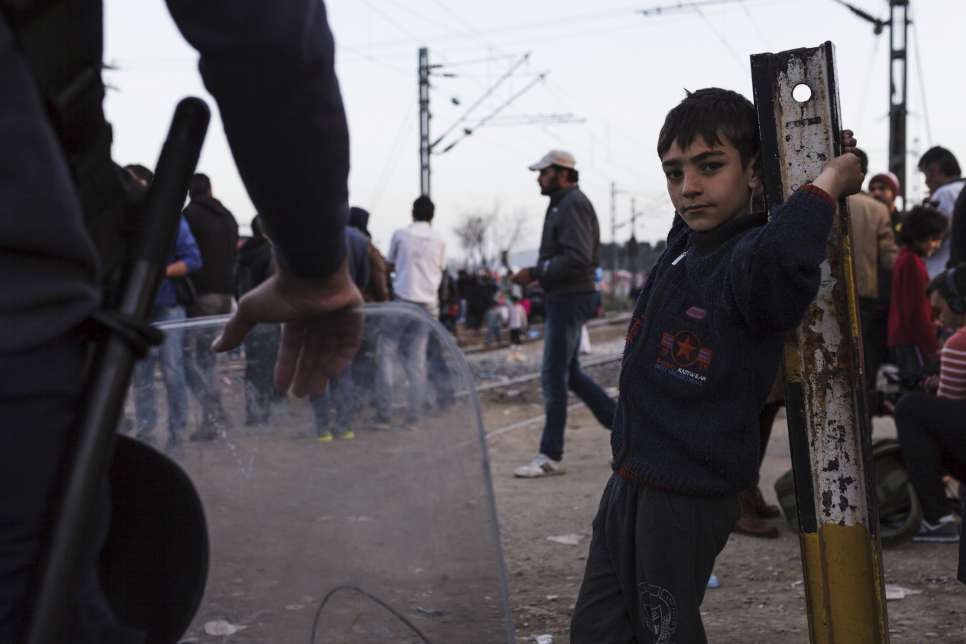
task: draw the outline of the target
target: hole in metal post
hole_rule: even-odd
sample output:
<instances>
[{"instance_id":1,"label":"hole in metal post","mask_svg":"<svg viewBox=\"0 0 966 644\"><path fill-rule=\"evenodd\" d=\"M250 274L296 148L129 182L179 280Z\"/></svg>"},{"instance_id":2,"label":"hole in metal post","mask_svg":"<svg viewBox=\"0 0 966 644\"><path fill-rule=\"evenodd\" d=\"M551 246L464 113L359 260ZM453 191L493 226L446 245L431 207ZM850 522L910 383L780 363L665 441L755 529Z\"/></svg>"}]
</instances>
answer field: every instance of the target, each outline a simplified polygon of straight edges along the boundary
<instances>
[{"instance_id":1,"label":"hole in metal post","mask_svg":"<svg viewBox=\"0 0 966 644\"><path fill-rule=\"evenodd\" d=\"M799 103L806 103L812 96L812 91L810 87L804 83L800 83L793 88L792 92L792 96L795 101Z\"/></svg>"}]
</instances>

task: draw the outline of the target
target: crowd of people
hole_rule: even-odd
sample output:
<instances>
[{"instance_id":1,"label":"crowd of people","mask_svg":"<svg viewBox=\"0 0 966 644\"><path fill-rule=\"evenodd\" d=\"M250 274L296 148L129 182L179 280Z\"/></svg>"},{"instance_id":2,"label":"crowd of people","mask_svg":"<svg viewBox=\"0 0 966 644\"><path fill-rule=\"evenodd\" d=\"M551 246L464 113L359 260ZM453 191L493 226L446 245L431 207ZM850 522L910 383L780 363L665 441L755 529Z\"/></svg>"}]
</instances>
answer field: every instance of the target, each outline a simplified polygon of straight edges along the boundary
<instances>
[{"instance_id":1,"label":"crowd of people","mask_svg":"<svg viewBox=\"0 0 966 644\"><path fill-rule=\"evenodd\" d=\"M515 347L524 340L534 292L538 293L545 324L541 378L547 419L536 457L515 471L516 477L533 478L562 474L568 389L585 401L598 421L609 430L642 412L628 399L624 410L579 368L581 330L599 307L597 260L599 233L594 207L579 189L576 161L568 152L553 150L531 167L549 201L537 264L503 276L460 271L455 279L447 272L445 240L433 225L435 206L425 195L412 202L412 224L394 232L385 257L370 239L368 211L351 207L345 235L349 276L368 302L401 302L413 310L410 318L389 323L367 335L354 363L311 398L318 441L350 440L364 410L372 410L362 421L372 429L387 429L394 424L389 393L400 374L407 380L403 426L417 425L427 412L445 411L454 400L454 388L446 373L445 351L425 321L437 318L452 333L473 323L485 331L485 345L500 341L505 326ZM873 405L873 413L894 413L905 461L925 514L916 541L958 542L961 510L948 496L944 476L966 470L966 456L956 423L966 406L966 269L957 266L966 256L962 235L951 234L966 218L966 196L956 157L941 147L924 154L919 166L931 190L927 200L904 211L897 206L899 179L887 171L871 175L867 190L848 195L855 284L863 333L866 385L875 402L878 370L885 364L896 365L911 388L893 408ZM176 244L154 306L153 319L161 323L230 312L234 301L269 278L276 268L271 244L257 215L252 222L252 235L240 244L234 216L213 196L210 179L199 173L193 177ZM177 446L187 426L188 391L198 398L200 422L191 440L209 440L232 427L214 379L213 332L192 333L189 340L179 327L169 327L164 344L138 365L135 376L134 427L140 439L153 440L157 416L153 382L159 364L168 399L168 448ZM630 347L644 322L661 325L663 341L653 360L661 372L679 364L682 350L696 354L687 371L699 386L711 371L712 341L697 320L650 320L639 311L629 327ZM268 329L244 339L246 425L265 425L279 396L271 382L279 341L278 329ZM622 430L614 435L618 476L604 497L625 504L632 495L624 483L641 477L701 490L725 483L710 480L685 483L638 451L626 452ZM780 532L770 520L780 515L779 508L766 503L758 485L740 488L733 530L753 537L776 538ZM784 394L779 373L758 415L755 455L760 468ZM601 608L591 599L600 589L587 586L575 620L575 632ZM855 182L861 185L869 173L867 156L856 147ZM152 179L143 166L127 166L132 178L146 186ZM705 507L709 517L726 519L735 509L728 505ZM616 546L615 537L595 537L592 555ZM667 147L681 153L676 139ZM702 575L712 556L698 566ZM587 575L599 572L591 561ZM623 391L639 389L628 381Z\"/></svg>"},{"instance_id":2,"label":"crowd of people","mask_svg":"<svg viewBox=\"0 0 966 644\"><path fill-rule=\"evenodd\" d=\"M642 287L628 328L617 402L579 367L581 327L596 310L595 268L599 262L599 224L592 203L580 189L574 155L555 149L530 167L548 201L537 264L516 271L510 279L522 288L541 284L545 322L541 379L546 417L537 455L513 473L526 479L562 474L568 390L577 394L611 435L612 474L603 492L571 625L571 641L706 642L699 608L715 561L734 529L769 537L756 521L772 513L757 487L759 466L781 398L775 378L786 333L800 324L819 287L825 247L838 199L850 197L858 289L869 376L888 359L913 383L892 409L909 477L924 510L919 541L960 542L960 580L966 583L966 542L960 539L961 507L947 497L946 475L966 471L962 421L966 412L966 199L958 159L944 147L931 148L918 162L930 196L922 205L898 204L899 180L886 171L872 175L868 196L860 193L867 167L846 130L844 152L767 217L749 208L761 187L757 114L750 101L734 91L708 87L691 93L665 117L656 149L675 211L665 250ZM334 46L323 5L319 2L200 4L170 1L171 12L187 40L198 50L204 83L218 103L231 149L261 218L239 249L237 224L202 173L193 177L176 241L149 318L156 323L232 313L221 332L187 336L174 324L160 346L136 367L133 430L145 441L157 440L156 368L168 392L167 445L176 449L186 433L189 388L202 410L194 440L212 440L232 424L219 390L213 353L245 348L246 422L268 423L273 395L310 396L320 441L351 438L351 418L363 396L355 381L370 380L376 423L390 423L389 380L399 374L387 356L397 356L408 386L404 423L417 423L426 412L431 386L436 409L445 409L455 395L449 379L426 376L432 367L446 368L443 347L424 321L440 315L439 292L444 280L445 241L432 224L436 207L425 194L412 203L412 224L395 232L384 258L370 241L365 211L348 209L348 130L334 65ZM101 16L57 26L76 38L32 40L45 13L24 2L0 15L1 130L13 153L0 185L13 216L3 218L4 318L9 330L0 341L0 413L5 423L0 472L0 642L20 641L33 610L33 592L62 465L80 412L89 362L87 326L103 308L100 263L107 251L96 246L84 220L115 188L110 152L111 133L101 108ZM84 506L92 526L75 557L78 571L63 626L73 642L133 642L144 637L116 620L97 578L97 563L110 518L106 484ZM372 301L398 300L409 312L370 338L361 338L358 308L364 294ZM126 176L142 190L152 182L150 171L134 164ZM280 337L253 328L280 322ZM298 191L277 191L283 178Z\"/></svg>"}]
</instances>

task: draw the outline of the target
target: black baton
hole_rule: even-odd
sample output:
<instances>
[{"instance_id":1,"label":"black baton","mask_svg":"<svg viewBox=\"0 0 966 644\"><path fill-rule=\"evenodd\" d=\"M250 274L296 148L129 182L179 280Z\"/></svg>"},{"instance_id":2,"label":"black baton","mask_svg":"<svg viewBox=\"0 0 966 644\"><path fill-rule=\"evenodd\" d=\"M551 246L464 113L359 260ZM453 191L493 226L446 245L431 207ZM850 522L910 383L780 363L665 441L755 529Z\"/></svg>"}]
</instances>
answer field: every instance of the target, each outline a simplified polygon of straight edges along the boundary
<instances>
[{"instance_id":1,"label":"black baton","mask_svg":"<svg viewBox=\"0 0 966 644\"><path fill-rule=\"evenodd\" d=\"M98 342L77 425L64 460L64 472L52 497L52 516L25 642L29 644L60 644L67 606L76 591L81 572L78 557L82 546L90 537L98 487L104 480L112 458L115 433L138 352L128 333L110 333ZM201 99L190 97L179 102L157 164L155 178L145 197L142 227L133 262L126 278L115 319L145 324L176 238L188 185L197 163L210 118L209 108Z\"/></svg>"}]
</instances>

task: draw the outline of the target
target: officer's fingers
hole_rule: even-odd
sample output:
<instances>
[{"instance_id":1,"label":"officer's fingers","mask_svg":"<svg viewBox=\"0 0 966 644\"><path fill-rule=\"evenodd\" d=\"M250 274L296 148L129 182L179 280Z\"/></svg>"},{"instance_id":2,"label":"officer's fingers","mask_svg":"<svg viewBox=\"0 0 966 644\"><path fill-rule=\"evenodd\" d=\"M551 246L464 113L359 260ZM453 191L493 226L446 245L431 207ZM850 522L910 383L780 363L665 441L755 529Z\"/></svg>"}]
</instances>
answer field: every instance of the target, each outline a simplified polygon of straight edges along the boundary
<instances>
[{"instance_id":1,"label":"officer's fingers","mask_svg":"<svg viewBox=\"0 0 966 644\"><path fill-rule=\"evenodd\" d=\"M216 352L224 352L235 348L240 345L248 333L250 332L254 325L245 315L243 310L240 306L227 322L220 335L216 338L212 344L212 349Z\"/></svg>"},{"instance_id":2,"label":"officer's fingers","mask_svg":"<svg viewBox=\"0 0 966 644\"><path fill-rule=\"evenodd\" d=\"M281 335L279 343L279 349L274 372L274 384L277 391L286 392L291 386L302 344L302 338L304 334L304 325L300 322L282 323Z\"/></svg>"}]
</instances>

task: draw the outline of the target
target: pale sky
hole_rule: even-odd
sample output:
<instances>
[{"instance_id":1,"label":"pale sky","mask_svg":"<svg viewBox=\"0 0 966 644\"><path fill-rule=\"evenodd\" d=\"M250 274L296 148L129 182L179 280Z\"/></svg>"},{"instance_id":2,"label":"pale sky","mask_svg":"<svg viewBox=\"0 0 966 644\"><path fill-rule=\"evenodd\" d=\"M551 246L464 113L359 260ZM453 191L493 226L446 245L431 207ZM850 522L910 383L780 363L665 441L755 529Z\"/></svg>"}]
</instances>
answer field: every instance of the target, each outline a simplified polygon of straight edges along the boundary
<instances>
[{"instance_id":1,"label":"pale sky","mask_svg":"<svg viewBox=\"0 0 966 644\"><path fill-rule=\"evenodd\" d=\"M684 90L718 85L751 96L750 54L835 42L843 119L869 155L871 172L886 169L888 138L888 30L876 38L871 27L832 0L747 0L645 17L638 10L677 4L679 0L587 3L574 0L331 0L326 3L337 46L337 68L349 120L351 144L350 202L370 210L373 239L385 250L393 230L410 223L410 204L419 192L417 82L417 48L428 46L431 63L451 63L433 77L431 139L443 133L527 51L529 59L470 115L470 126L490 114L543 72L550 73L502 111L501 116L569 114L583 122L567 124L486 124L446 153L432 156L432 197L437 206L434 226L447 235L450 258L463 255L450 231L465 213L497 207L507 216L526 218L526 235L516 250L537 247L546 202L527 167L551 148L564 148L576 155L582 187L598 210L603 240L610 241L610 183L624 192L616 199L619 222L628 219L632 195L643 215L637 222L637 238L652 241L665 237L672 215L655 149L657 135L667 111L683 98ZM108 72L107 113L115 128L115 160L154 165L176 101L189 93L209 99L197 72L197 55L180 37L161 0L130 2L107 0L105 60L119 69ZM966 164L966 129L962 125L964 90L962 61L966 60L966 3L961 0L912 0L909 51L908 194L915 201L923 188L914 166L920 153L932 145L946 145ZM255 213L237 173L216 114L198 167L212 178L214 191L244 226ZM869 13L888 19L887 0L852 0ZM629 225L617 230L619 242L629 237ZM462 129L458 126L445 141L455 141Z\"/></svg>"}]
</instances>

